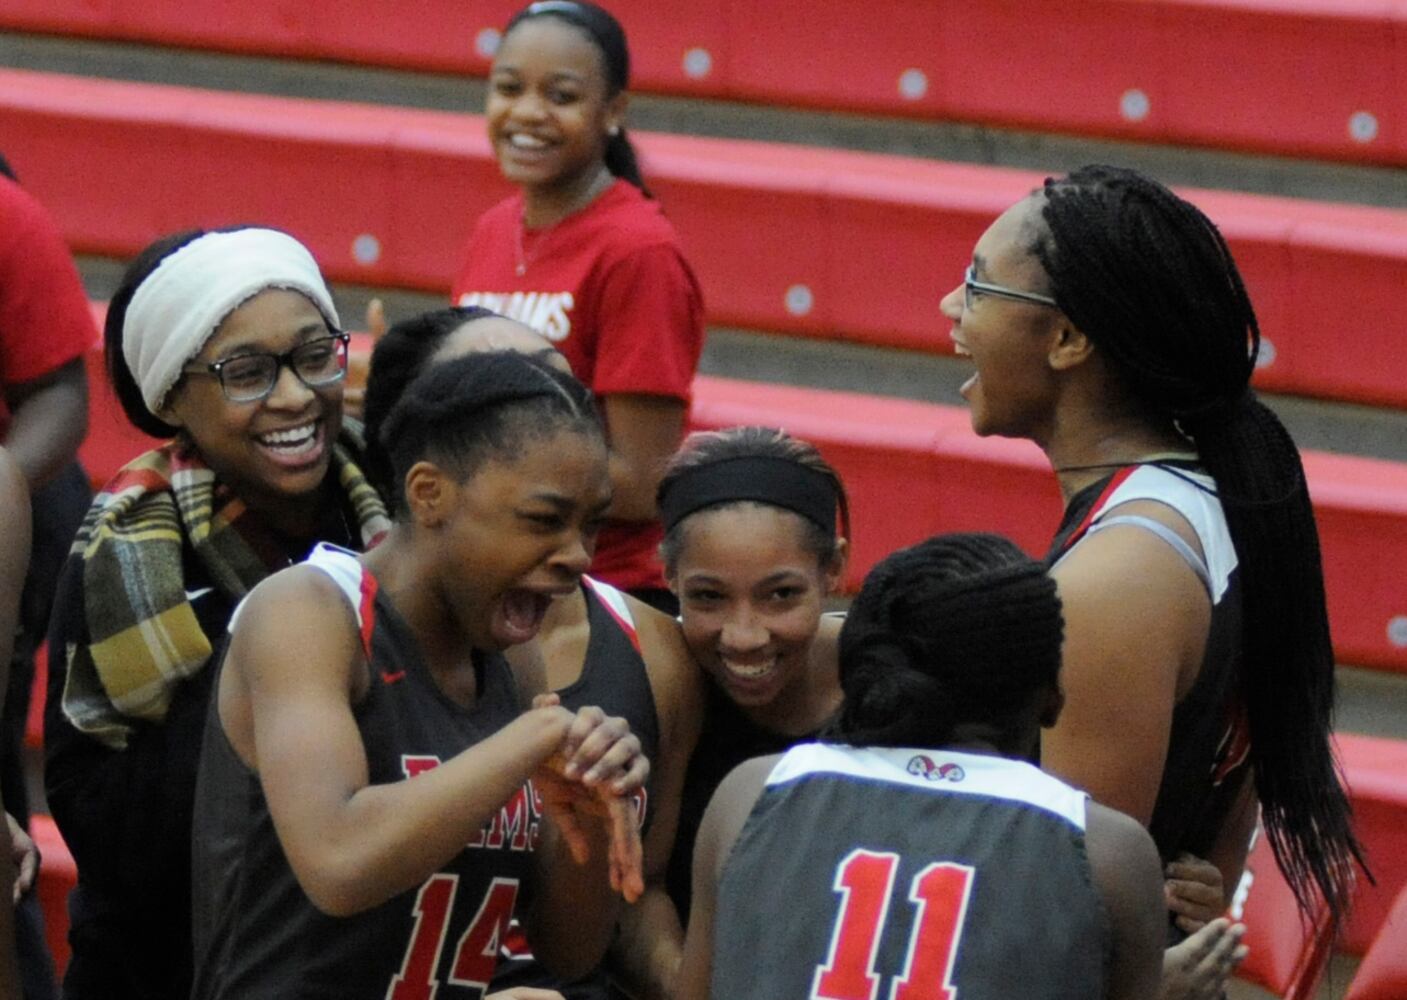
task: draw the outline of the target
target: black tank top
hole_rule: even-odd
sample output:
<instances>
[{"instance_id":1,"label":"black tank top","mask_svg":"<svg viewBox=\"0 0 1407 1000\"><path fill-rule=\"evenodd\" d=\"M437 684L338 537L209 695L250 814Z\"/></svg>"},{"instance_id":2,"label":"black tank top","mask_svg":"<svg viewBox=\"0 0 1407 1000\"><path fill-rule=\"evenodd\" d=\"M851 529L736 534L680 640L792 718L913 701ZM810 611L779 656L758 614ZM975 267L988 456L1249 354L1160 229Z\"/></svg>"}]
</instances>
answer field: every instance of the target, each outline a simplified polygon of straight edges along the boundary
<instances>
[{"instance_id":1,"label":"black tank top","mask_svg":"<svg viewBox=\"0 0 1407 1000\"><path fill-rule=\"evenodd\" d=\"M959 997L963 1000L1085 1000L1103 996L1110 937L1104 905L1092 881L1084 840L1087 797L1030 765L1003 757L925 749L863 749L809 743L789 751L774 767L723 868L717 897L711 996L730 1000L823 997Z\"/></svg>"},{"instance_id":2,"label":"black tank top","mask_svg":"<svg viewBox=\"0 0 1407 1000\"><path fill-rule=\"evenodd\" d=\"M1241 591L1234 550L1210 480L1189 463L1170 463L1129 467L1079 492L1071 499L1046 560L1053 565L1080 541L1111 508L1134 499L1156 499L1181 513L1198 535L1210 574L1211 622L1205 653L1194 686L1174 707L1166 762L1149 828L1164 862L1185 850L1206 858L1240 788L1250 747L1239 687L1242 641Z\"/></svg>"},{"instance_id":3,"label":"black tank top","mask_svg":"<svg viewBox=\"0 0 1407 1000\"><path fill-rule=\"evenodd\" d=\"M459 855L419 886L363 913L341 919L317 911L298 883L277 839L257 775L244 766L228 742L212 698L196 798L194 852L196 973L195 1000L314 998L345 1000L480 999L494 968L497 945L512 916L519 886L528 876L531 849L537 834L528 790L520 790ZM505 661L495 653L477 660L479 698L471 710L455 704L438 688L421 658L413 634L352 553L322 545L307 560L335 579L356 611L372 675L370 691L352 710L365 748L371 783L398 782L437 765L498 730L520 712L516 684Z\"/></svg>"},{"instance_id":4,"label":"black tank top","mask_svg":"<svg viewBox=\"0 0 1407 1000\"><path fill-rule=\"evenodd\" d=\"M652 689L641 650L633 616L621 590L586 576L582 584L588 614L589 636L581 673L576 681L558 691L564 706L574 711L585 706L599 706L609 715L625 717L640 741L644 754L653 761L659 749L659 723ZM492 984L492 992L518 986L556 989L569 1000L600 1000L614 995L600 969L568 984L558 980L534 960L522 928L515 922L504 942L501 962ZM636 806L643 830L650 820L648 786L635 794Z\"/></svg>"},{"instance_id":5,"label":"black tank top","mask_svg":"<svg viewBox=\"0 0 1407 1000\"><path fill-rule=\"evenodd\" d=\"M682 793L676 836L666 875L666 888L677 909L681 922L687 927L692 887L692 861L697 833L710 800L725 777L744 760L781 753L799 744L813 740L819 731L796 735L787 735L761 726L752 720L713 682L706 686L705 721L693 754L688 765Z\"/></svg>"}]
</instances>

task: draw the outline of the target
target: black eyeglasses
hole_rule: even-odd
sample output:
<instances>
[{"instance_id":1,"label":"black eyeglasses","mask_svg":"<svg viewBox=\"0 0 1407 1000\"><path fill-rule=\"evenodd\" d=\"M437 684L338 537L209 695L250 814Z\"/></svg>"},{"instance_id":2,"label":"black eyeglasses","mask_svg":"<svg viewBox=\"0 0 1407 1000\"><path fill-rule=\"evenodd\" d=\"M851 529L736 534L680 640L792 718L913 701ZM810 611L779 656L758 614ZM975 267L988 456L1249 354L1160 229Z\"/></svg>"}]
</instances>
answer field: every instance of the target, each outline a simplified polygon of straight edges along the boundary
<instances>
[{"instance_id":1,"label":"black eyeglasses","mask_svg":"<svg viewBox=\"0 0 1407 1000\"><path fill-rule=\"evenodd\" d=\"M975 294L988 294L1009 299L1059 308L1058 303L1051 297L1035 293L1013 289L1003 286L977 281L975 277L975 265L970 264L965 273L964 286L965 298L964 305L969 312L974 306Z\"/></svg>"},{"instance_id":2,"label":"black eyeglasses","mask_svg":"<svg viewBox=\"0 0 1407 1000\"><path fill-rule=\"evenodd\" d=\"M335 383L346 376L350 335L338 332L311 340L281 354L263 353L244 354L210 363L183 369L187 374L207 374L217 377L226 400L241 403L262 400L271 394L276 384L280 370L286 365L306 387L316 388Z\"/></svg>"}]
</instances>

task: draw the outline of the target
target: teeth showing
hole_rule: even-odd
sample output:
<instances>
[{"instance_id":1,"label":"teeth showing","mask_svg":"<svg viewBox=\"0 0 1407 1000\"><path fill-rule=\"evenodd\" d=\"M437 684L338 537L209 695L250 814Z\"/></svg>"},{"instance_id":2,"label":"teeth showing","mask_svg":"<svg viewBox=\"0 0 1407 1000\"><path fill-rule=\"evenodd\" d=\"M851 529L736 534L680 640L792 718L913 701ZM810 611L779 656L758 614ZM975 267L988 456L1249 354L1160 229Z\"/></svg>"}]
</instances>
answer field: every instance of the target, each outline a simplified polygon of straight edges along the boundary
<instances>
[{"instance_id":1,"label":"teeth showing","mask_svg":"<svg viewBox=\"0 0 1407 1000\"><path fill-rule=\"evenodd\" d=\"M954 350L956 355L962 357L972 357L971 352L961 343L954 341Z\"/></svg>"},{"instance_id":2,"label":"teeth showing","mask_svg":"<svg viewBox=\"0 0 1407 1000\"><path fill-rule=\"evenodd\" d=\"M521 133L515 133L508 138L509 143L516 148L532 150L540 150L546 148L548 144L546 141L530 135Z\"/></svg>"},{"instance_id":3,"label":"teeth showing","mask_svg":"<svg viewBox=\"0 0 1407 1000\"><path fill-rule=\"evenodd\" d=\"M273 432L259 436L260 443L270 448L289 453L309 450L316 442L316 425L310 424L302 427L283 431Z\"/></svg>"},{"instance_id":4,"label":"teeth showing","mask_svg":"<svg viewBox=\"0 0 1407 1000\"><path fill-rule=\"evenodd\" d=\"M761 678L771 672L776 665L776 660L771 660L758 664L744 664L725 660L724 664L729 672L743 679L751 680Z\"/></svg>"}]
</instances>

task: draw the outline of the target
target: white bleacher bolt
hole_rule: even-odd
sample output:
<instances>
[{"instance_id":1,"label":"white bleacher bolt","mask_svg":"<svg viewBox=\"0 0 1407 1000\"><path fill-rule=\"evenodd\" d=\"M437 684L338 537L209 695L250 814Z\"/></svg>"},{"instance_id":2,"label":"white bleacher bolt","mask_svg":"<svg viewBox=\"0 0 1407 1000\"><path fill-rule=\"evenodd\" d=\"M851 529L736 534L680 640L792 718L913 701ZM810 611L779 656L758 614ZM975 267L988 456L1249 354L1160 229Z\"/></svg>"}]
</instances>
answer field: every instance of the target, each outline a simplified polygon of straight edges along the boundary
<instances>
[{"instance_id":1,"label":"white bleacher bolt","mask_svg":"<svg viewBox=\"0 0 1407 1000\"><path fill-rule=\"evenodd\" d=\"M1348 121L1348 130L1351 138L1356 142L1364 144L1374 141L1378 137L1379 125L1376 116L1369 111L1357 111L1352 114Z\"/></svg>"},{"instance_id":2,"label":"white bleacher bolt","mask_svg":"<svg viewBox=\"0 0 1407 1000\"><path fill-rule=\"evenodd\" d=\"M484 59L491 59L495 56L501 41L501 34L496 28L488 27L479 31L475 37L474 44L474 49L477 55Z\"/></svg>"},{"instance_id":3,"label":"white bleacher bolt","mask_svg":"<svg viewBox=\"0 0 1407 1000\"><path fill-rule=\"evenodd\" d=\"M1128 121L1135 122L1143 121L1148 115L1151 109L1151 103L1149 97L1142 89L1132 88L1123 93L1120 98L1119 107L1122 117Z\"/></svg>"},{"instance_id":4,"label":"white bleacher bolt","mask_svg":"<svg viewBox=\"0 0 1407 1000\"><path fill-rule=\"evenodd\" d=\"M1407 647L1407 615L1397 615L1390 619L1387 628L1387 637L1390 644L1397 648Z\"/></svg>"},{"instance_id":5,"label":"white bleacher bolt","mask_svg":"<svg viewBox=\"0 0 1407 1000\"><path fill-rule=\"evenodd\" d=\"M1255 364L1256 369L1263 369L1268 368L1274 364L1277 358L1277 350L1273 342L1262 334L1259 350Z\"/></svg>"},{"instance_id":6,"label":"white bleacher bolt","mask_svg":"<svg viewBox=\"0 0 1407 1000\"><path fill-rule=\"evenodd\" d=\"M701 79L706 77L712 72L713 62L711 54L707 49L700 47L694 47L687 50L684 54L682 62L683 70L686 76L692 79Z\"/></svg>"},{"instance_id":7,"label":"white bleacher bolt","mask_svg":"<svg viewBox=\"0 0 1407 1000\"><path fill-rule=\"evenodd\" d=\"M811 289L807 285L798 283L789 287L785 294L785 306L789 314L796 316L804 316L810 313L814 305L814 296Z\"/></svg>"},{"instance_id":8,"label":"white bleacher bolt","mask_svg":"<svg viewBox=\"0 0 1407 1000\"><path fill-rule=\"evenodd\" d=\"M374 265L379 261L381 254L381 246L379 240L372 233L362 233L354 239L352 250L354 258L359 264L366 266Z\"/></svg>"},{"instance_id":9,"label":"white bleacher bolt","mask_svg":"<svg viewBox=\"0 0 1407 1000\"><path fill-rule=\"evenodd\" d=\"M901 96L908 100L918 100L926 95L928 88L928 78L922 70L915 68L908 68L900 76L898 82L898 89Z\"/></svg>"}]
</instances>

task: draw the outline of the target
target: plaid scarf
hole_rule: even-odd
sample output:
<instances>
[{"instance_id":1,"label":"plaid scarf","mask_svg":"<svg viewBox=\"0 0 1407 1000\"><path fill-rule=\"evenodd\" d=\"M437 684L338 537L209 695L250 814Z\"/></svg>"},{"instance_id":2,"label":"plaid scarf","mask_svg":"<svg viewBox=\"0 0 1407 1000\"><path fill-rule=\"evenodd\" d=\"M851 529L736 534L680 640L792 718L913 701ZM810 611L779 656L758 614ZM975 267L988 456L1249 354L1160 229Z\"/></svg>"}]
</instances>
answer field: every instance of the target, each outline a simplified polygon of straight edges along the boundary
<instances>
[{"instance_id":1,"label":"plaid scarf","mask_svg":"<svg viewBox=\"0 0 1407 1000\"><path fill-rule=\"evenodd\" d=\"M212 654L212 641L201 629L184 587L183 544L188 540L215 588L234 603L286 561L286 555L260 536L267 533L230 488L219 481L193 448L178 440L147 453L125 466L94 500L69 554L82 560L84 613L89 642L65 650L68 666L62 705L73 726L115 749L124 749L135 720L157 723L163 721L178 683L202 670ZM352 458L362 450L360 428L347 422L332 452L339 486L355 512L364 548L373 545L390 527L385 507Z\"/></svg>"}]
</instances>

